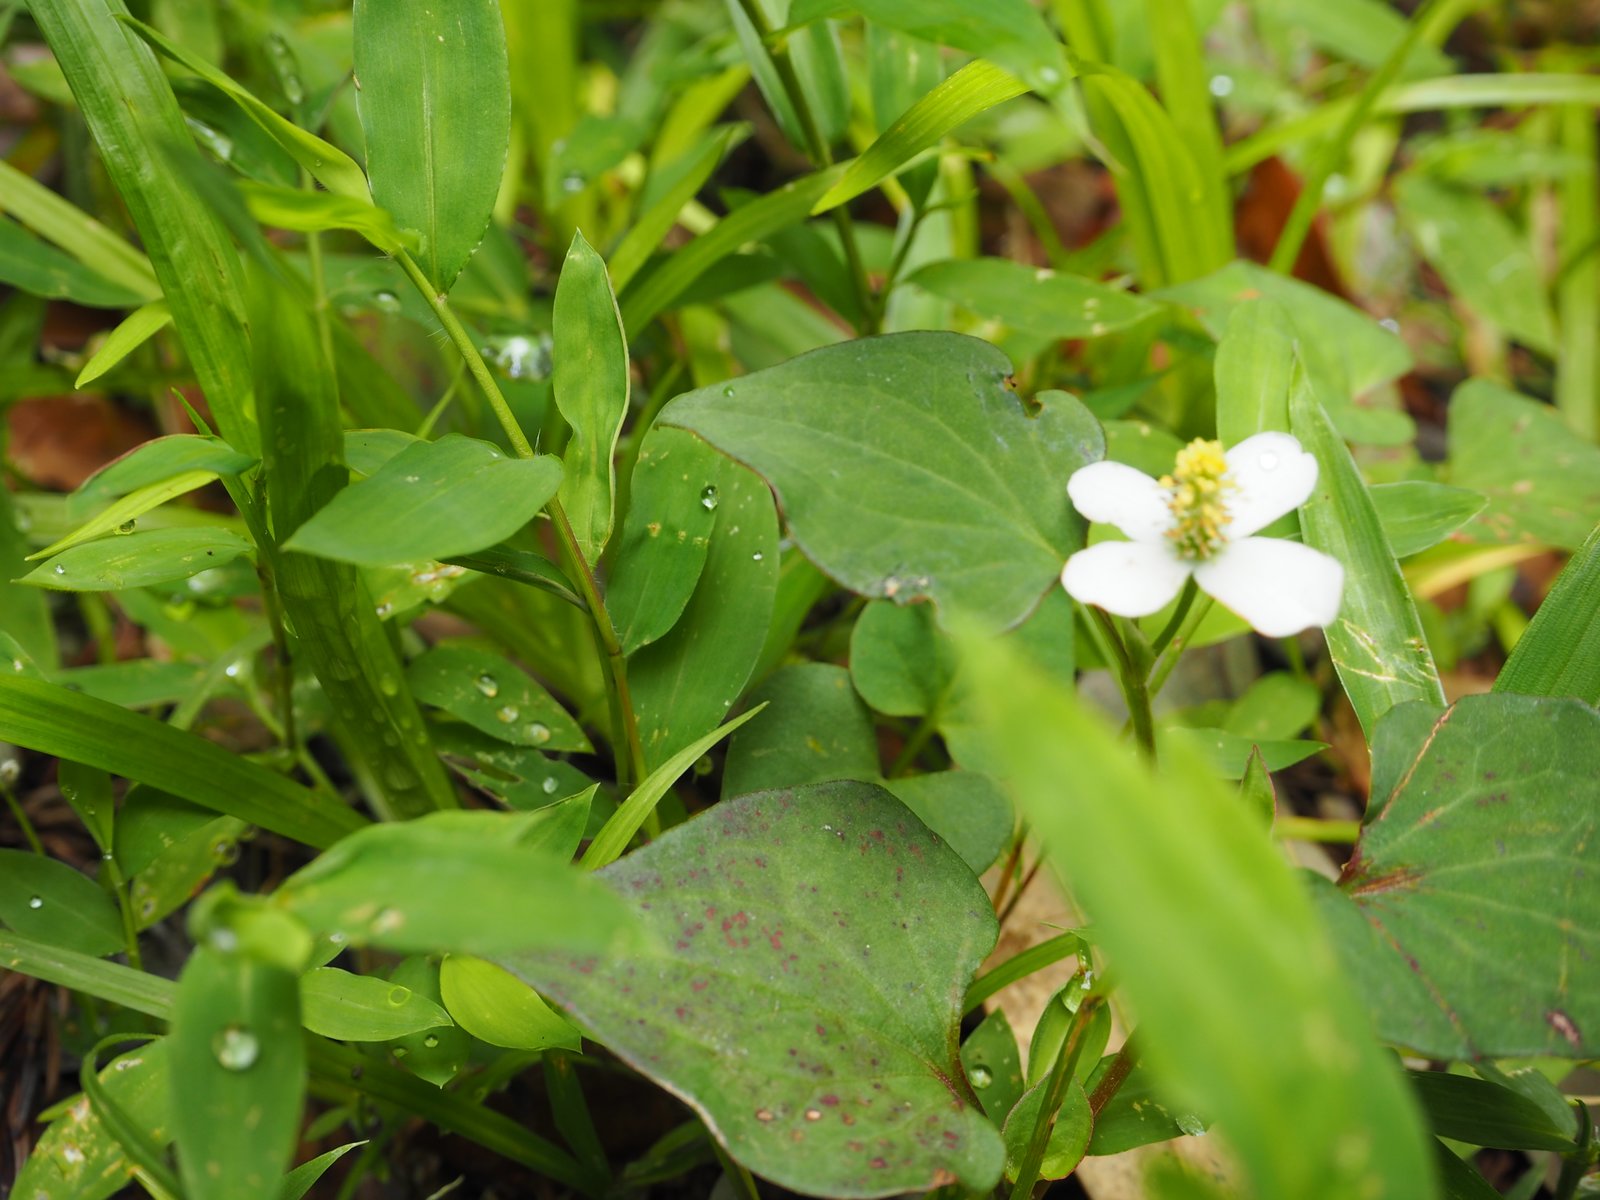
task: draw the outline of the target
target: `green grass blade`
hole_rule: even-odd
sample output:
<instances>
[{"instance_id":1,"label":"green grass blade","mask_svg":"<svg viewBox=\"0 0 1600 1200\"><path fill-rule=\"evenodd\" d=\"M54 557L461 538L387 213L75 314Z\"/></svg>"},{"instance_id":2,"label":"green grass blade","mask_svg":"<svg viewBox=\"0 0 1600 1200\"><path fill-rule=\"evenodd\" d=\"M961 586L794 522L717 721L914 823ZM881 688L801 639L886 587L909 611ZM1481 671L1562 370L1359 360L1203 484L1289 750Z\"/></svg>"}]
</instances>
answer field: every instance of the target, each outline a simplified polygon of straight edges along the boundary
<instances>
[{"instance_id":1,"label":"green grass blade","mask_svg":"<svg viewBox=\"0 0 1600 1200\"><path fill-rule=\"evenodd\" d=\"M1595 334L1600 327L1600 255L1595 244L1600 235L1600 180L1596 165L1600 150L1593 111L1579 106L1565 106L1559 113L1559 137L1582 165L1559 184L1561 269L1557 282L1559 348L1555 400L1573 429L1592 441L1600 442L1600 351Z\"/></svg>"},{"instance_id":2,"label":"green grass blade","mask_svg":"<svg viewBox=\"0 0 1600 1200\"><path fill-rule=\"evenodd\" d=\"M25 226L88 265L92 265L103 277L152 301L160 297L160 288L148 259L124 239L50 189L7 162L0 160L0 211L7 212Z\"/></svg>"},{"instance_id":3,"label":"green grass blade","mask_svg":"<svg viewBox=\"0 0 1600 1200\"><path fill-rule=\"evenodd\" d=\"M457 805L454 792L426 733L416 701L403 685L404 669L358 573L352 566L282 549L281 544L348 483L333 377L307 313L262 279L254 300L255 378L265 449L264 476L278 547L262 547L302 653L326 691L346 749L356 757L387 815L403 818Z\"/></svg>"},{"instance_id":4,"label":"green grass blade","mask_svg":"<svg viewBox=\"0 0 1600 1200\"><path fill-rule=\"evenodd\" d=\"M683 748L653 771L607 821L592 841L580 864L586 869L598 870L619 858L643 824L677 779L715 745L766 708L766 704L754 707Z\"/></svg>"},{"instance_id":5,"label":"green grass blade","mask_svg":"<svg viewBox=\"0 0 1600 1200\"><path fill-rule=\"evenodd\" d=\"M1318 489L1299 512L1305 543L1338 559L1345 567L1345 593L1339 617L1325 631L1329 650L1345 690L1364 729L1370 734L1380 717L1395 705L1418 700L1441 708L1445 702L1442 686L1413 600L1388 543L1366 485L1350 453L1308 387L1301 386L1291 401L1291 431L1319 461Z\"/></svg>"},{"instance_id":6,"label":"green grass blade","mask_svg":"<svg viewBox=\"0 0 1600 1200\"><path fill-rule=\"evenodd\" d=\"M623 294L621 308L624 325L630 337L636 337L653 318L666 310L710 268L749 242L757 241L805 219L811 209L844 172L840 166L803 177L733 211L709 231L674 254Z\"/></svg>"},{"instance_id":7,"label":"green grass blade","mask_svg":"<svg viewBox=\"0 0 1600 1200\"><path fill-rule=\"evenodd\" d=\"M147 24L125 16L124 21L161 54L191 71L229 97L300 165L331 192L359 201L371 200L366 178L354 160L337 147L290 122L229 77Z\"/></svg>"},{"instance_id":8,"label":"green grass blade","mask_svg":"<svg viewBox=\"0 0 1600 1200\"><path fill-rule=\"evenodd\" d=\"M209 740L40 679L0 678L0 738L48 755L88 765L164 790L201 806L321 849L366 824L362 817L339 804L228 751Z\"/></svg>"},{"instance_id":9,"label":"green grass blade","mask_svg":"<svg viewBox=\"0 0 1600 1200\"><path fill-rule=\"evenodd\" d=\"M1494 683L1494 690L1534 695L1575 696L1600 707L1600 527L1596 528L1568 563L1522 635Z\"/></svg>"},{"instance_id":10,"label":"green grass blade","mask_svg":"<svg viewBox=\"0 0 1600 1200\"><path fill-rule=\"evenodd\" d=\"M175 98L153 55L116 18L127 14L121 0L39 0L30 8L65 74L111 178L128 207L174 317L176 328L223 436L240 450L254 455L260 447L250 403L251 381L237 256L220 221L185 182L182 167L199 161Z\"/></svg>"},{"instance_id":11,"label":"green grass blade","mask_svg":"<svg viewBox=\"0 0 1600 1200\"><path fill-rule=\"evenodd\" d=\"M75 388L80 389L100 378L118 365L140 346L172 323L171 308L163 301L153 301L137 309L112 330L100 347L83 367L74 383Z\"/></svg>"},{"instance_id":12,"label":"green grass blade","mask_svg":"<svg viewBox=\"0 0 1600 1200\"><path fill-rule=\"evenodd\" d=\"M938 143L945 135L988 109L1025 93L1029 88L1014 76L986 61L977 60L966 66L929 92L898 118L865 152L849 164L845 173L814 206L813 214L824 213L858 196L894 174L924 150Z\"/></svg>"},{"instance_id":13,"label":"green grass blade","mask_svg":"<svg viewBox=\"0 0 1600 1200\"><path fill-rule=\"evenodd\" d=\"M674 225L685 206L699 193L730 148L744 131L738 126L728 126L707 135L700 143L668 167L672 182L646 209L612 253L609 267L613 287L619 291L625 289Z\"/></svg>"}]
</instances>

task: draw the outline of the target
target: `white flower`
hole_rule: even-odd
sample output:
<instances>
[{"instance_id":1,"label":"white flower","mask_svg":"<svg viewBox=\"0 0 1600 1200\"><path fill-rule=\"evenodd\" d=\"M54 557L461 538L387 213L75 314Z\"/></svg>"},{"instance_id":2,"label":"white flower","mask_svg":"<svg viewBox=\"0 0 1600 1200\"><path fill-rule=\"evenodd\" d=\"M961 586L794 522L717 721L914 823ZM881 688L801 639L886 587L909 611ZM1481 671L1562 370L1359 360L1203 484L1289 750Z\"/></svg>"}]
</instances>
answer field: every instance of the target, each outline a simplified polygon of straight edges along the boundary
<instances>
[{"instance_id":1,"label":"white flower","mask_svg":"<svg viewBox=\"0 0 1600 1200\"><path fill-rule=\"evenodd\" d=\"M1156 480L1126 465L1107 461L1075 471L1067 485L1072 503L1089 520L1113 525L1132 540L1102 542L1071 556L1062 573L1062 584L1073 598L1125 617L1142 617L1161 610L1175 598L1188 578L1263 634L1280 638L1332 622L1339 610L1344 571L1337 559L1296 542L1250 536L1301 505L1315 489L1318 462L1289 434L1268 431L1248 438L1224 454L1220 443L1196 440L1179 453L1172 475Z\"/></svg>"}]
</instances>

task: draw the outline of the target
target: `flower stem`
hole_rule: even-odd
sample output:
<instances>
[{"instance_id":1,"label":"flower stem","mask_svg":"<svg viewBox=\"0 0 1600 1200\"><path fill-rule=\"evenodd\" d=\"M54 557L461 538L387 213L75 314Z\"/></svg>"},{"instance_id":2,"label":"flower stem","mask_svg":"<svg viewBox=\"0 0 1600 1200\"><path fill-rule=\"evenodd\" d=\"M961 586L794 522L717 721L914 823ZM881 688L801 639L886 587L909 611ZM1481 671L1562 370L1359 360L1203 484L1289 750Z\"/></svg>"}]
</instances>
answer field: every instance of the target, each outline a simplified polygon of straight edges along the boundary
<instances>
[{"instance_id":1,"label":"flower stem","mask_svg":"<svg viewBox=\"0 0 1600 1200\"><path fill-rule=\"evenodd\" d=\"M1192 575L1185 582L1176 607L1170 619L1151 645L1150 652L1153 659L1158 659L1180 629L1192 606L1198 593L1197 585Z\"/></svg>"},{"instance_id":2,"label":"flower stem","mask_svg":"<svg viewBox=\"0 0 1600 1200\"><path fill-rule=\"evenodd\" d=\"M1181 630L1171 641L1165 652L1158 660L1148 682L1148 692L1151 697L1157 696L1174 669L1182 653L1209 612L1213 603L1209 596L1193 607Z\"/></svg>"},{"instance_id":3,"label":"flower stem","mask_svg":"<svg viewBox=\"0 0 1600 1200\"><path fill-rule=\"evenodd\" d=\"M1117 661L1119 682L1128 708L1136 740L1146 758L1154 762L1155 750L1150 697L1151 693L1144 673L1136 668L1112 616L1097 606L1088 606L1088 610L1100 627Z\"/></svg>"},{"instance_id":4,"label":"flower stem","mask_svg":"<svg viewBox=\"0 0 1600 1200\"><path fill-rule=\"evenodd\" d=\"M613 747L620 781L625 787L640 782L646 775L637 719L627 678L626 660L615 627L602 598L595 574L584 556L559 497L552 497L546 505L568 575L575 583L590 613L600 653L608 665L613 723ZM536 454L471 337L449 305L447 297L436 290L408 253L401 249L395 257L460 352L467 367L487 399L517 456L530 460Z\"/></svg>"}]
</instances>

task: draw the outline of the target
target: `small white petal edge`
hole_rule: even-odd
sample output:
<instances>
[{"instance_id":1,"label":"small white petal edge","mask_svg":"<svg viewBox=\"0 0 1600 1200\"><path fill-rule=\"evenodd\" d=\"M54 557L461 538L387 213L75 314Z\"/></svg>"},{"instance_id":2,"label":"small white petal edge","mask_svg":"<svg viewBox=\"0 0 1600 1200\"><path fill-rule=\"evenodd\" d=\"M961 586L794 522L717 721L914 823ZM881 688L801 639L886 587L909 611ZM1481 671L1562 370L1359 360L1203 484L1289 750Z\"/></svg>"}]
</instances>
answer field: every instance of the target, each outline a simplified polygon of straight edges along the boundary
<instances>
[{"instance_id":1,"label":"small white petal edge","mask_svg":"<svg viewBox=\"0 0 1600 1200\"><path fill-rule=\"evenodd\" d=\"M1318 476L1318 462L1290 433L1264 432L1246 439L1225 453L1228 469L1238 489L1226 500L1231 520L1224 533L1232 542L1246 538L1302 505L1314 491Z\"/></svg>"},{"instance_id":2,"label":"small white petal edge","mask_svg":"<svg viewBox=\"0 0 1600 1200\"><path fill-rule=\"evenodd\" d=\"M1085 517L1094 522L1113 525L1128 537L1138 541L1155 541L1162 538L1171 522L1166 493L1154 479L1125 464L1107 461L1092 464L1073 473L1067 484L1068 494L1077 510Z\"/></svg>"},{"instance_id":3,"label":"small white petal edge","mask_svg":"<svg viewBox=\"0 0 1600 1200\"><path fill-rule=\"evenodd\" d=\"M1190 568L1163 543L1111 541L1101 543L1072 555L1062 571L1062 583L1069 594L1079 601L1125 617L1139 617L1158 612L1175 598L1190 573Z\"/></svg>"},{"instance_id":4,"label":"small white petal edge","mask_svg":"<svg viewBox=\"0 0 1600 1200\"><path fill-rule=\"evenodd\" d=\"M1219 556L1196 567L1195 576L1198 586L1266 636L1287 637L1314 626L1326 626L1338 616L1345 570L1337 560L1305 545L1273 538L1250 538L1230 544Z\"/></svg>"}]
</instances>

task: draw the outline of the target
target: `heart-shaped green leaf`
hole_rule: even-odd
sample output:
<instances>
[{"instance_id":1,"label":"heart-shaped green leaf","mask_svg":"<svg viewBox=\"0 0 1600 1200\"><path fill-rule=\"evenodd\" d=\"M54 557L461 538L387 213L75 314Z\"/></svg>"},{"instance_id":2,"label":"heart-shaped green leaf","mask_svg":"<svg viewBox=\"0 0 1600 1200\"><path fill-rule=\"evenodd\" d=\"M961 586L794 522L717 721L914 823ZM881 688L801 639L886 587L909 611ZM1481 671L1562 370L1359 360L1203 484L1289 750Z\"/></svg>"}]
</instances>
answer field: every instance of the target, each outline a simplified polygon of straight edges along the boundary
<instances>
[{"instance_id":1,"label":"heart-shaped green leaf","mask_svg":"<svg viewBox=\"0 0 1600 1200\"><path fill-rule=\"evenodd\" d=\"M1590 1057L1600 1045L1600 897L1592 882L1600 865L1600 713L1580 701L1500 694L1466 697L1444 713L1420 703L1400 707L1380 723L1373 742L1375 807L1337 890L1323 884L1314 893L1381 1036L1393 1043L1441 1059L1524 1056Z\"/></svg>"},{"instance_id":2,"label":"heart-shaped green leaf","mask_svg":"<svg viewBox=\"0 0 1600 1200\"><path fill-rule=\"evenodd\" d=\"M995 1186L1002 1166L1003 1146L966 1084L957 1055L963 991L997 936L987 896L968 869L894 798L869 783L839 782L751 795L723 803L596 875L632 904L659 937L652 953L578 959L523 953L500 961L557 1002L616 1053L695 1107L737 1160L786 1187L836 1197L884 1196L959 1181L979 1191Z\"/></svg>"},{"instance_id":3,"label":"heart-shaped green leaf","mask_svg":"<svg viewBox=\"0 0 1600 1200\"><path fill-rule=\"evenodd\" d=\"M1082 545L1083 527L1066 498L1065 479L1104 452L1100 426L1074 398L1049 392L1031 412L1005 384L1011 368L1006 356L984 342L954 334L917 332L859 340L821 349L724 386L702 389L672 401L661 420L692 430L765 477L778 493L791 533L808 557L853 591L904 603L923 597L996 629L1020 623L1053 583L1067 556Z\"/></svg>"}]
</instances>

